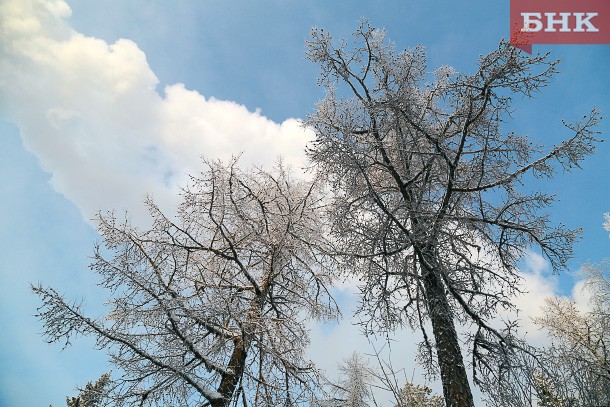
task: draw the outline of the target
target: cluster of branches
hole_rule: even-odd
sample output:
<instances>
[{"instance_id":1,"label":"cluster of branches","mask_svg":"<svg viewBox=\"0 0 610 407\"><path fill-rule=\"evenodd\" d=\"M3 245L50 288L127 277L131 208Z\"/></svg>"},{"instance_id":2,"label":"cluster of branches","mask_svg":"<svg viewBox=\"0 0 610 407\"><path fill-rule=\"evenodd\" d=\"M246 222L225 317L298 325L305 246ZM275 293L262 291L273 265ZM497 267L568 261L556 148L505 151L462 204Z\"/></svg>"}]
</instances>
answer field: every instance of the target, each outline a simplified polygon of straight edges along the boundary
<instances>
[{"instance_id":1,"label":"cluster of branches","mask_svg":"<svg viewBox=\"0 0 610 407\"><path fill-rule=\"evenodd\" d=\"M553 339L550 345L537 350L536 357L522 357L513 359L509 380L505 380L502 385L487 389L489 406L530 406L534 405L554 407L610 406L610 260L605 259L602 263L595 265L585 265L581 271L583 278L582 294L590 298L584 309L565 297L551 297L545 300L542 316L534 319L535 323Z\"/></svg>"},{"instance_id":2,"label":"cluster of branches","mask_svg":"<svg viewBox=\"0 0 610 407\"><path fill-rule=\"evenodd\" d=\"M576 304L565 298L553 297L546 300L544 308L544 315L534 320L537 324L548 331L553 341L552 345L545 349L543 364L546 368L539 373L538 392L543 400L548 400L546 405L567 406L577 406L610 405L610 261L606 260L598 265L585 265L582 270L585 275L585 286L583 290L591 296L588 305L590 309L586 311L579 310Z\"/></svg>"},{"instance_id":3,"label":"cluster of branches","mask_svg":"<svg viewBox=\"0 0 610 407\"><path fill-rule=\"evenodd\" d=\"M151 229L143 232L111 215L99 217L99 229L105 247L97 247L92 269L103 278L101 285L112 293L108 314L95 320L83 315L78 305L66 301L52 288L32 287L42 300L39 317L44 321L44 333L49 341L65 340L66 345L77 334L96 336L98 348L112 349L112 361L124 375L113 383L108 395L113 405L131 405L139 402L154 405L200 405L223 406L242 404L252 406L295 405L310 399L315 391L319 376L313 364L303 359L308 337L304 324L307 318L333 318L338 311L327 290L330 282L329 266L319 254L324 242L317 211L321 201L316 183L294 181L280 165L273 174L257 170L245 174L233 164L208 163L208 169L183 192L183 200L176 222L164 215L151 200L148 204L154 221Z\"/></svg>"},{"instance_id":4,"label":"cluster of branches","mask_svg":"<svg viewBox=\"0 0 610 407\"><path fill-rule=\"evenodd\" d=\"M74 397L66 397L66 403L67 407L100 407L104 405L105 400L107 397L107 388L111 381L111 373L109 372L101 375L99 379L95 383L89 382L86 384L85 388L81 389L79 394Z\"/></svg>"},{"instance_id":5,"label":"cluster of branches","mask_svg":"<svg viewBox=\"0 0 610 407\"><path fill-rule=\"evenodd\" d=\"M490 322L500 309L513 308L513 296L521 289L517 262L534 245L558 271L566 266L579 231L551 224L546 211L554 196L522 189L527 177L553 177L559 170L570 171L595 149L599 114L594 110L574 124L564 123L571 137L547 150L527 138L505 129L515 96L531 97L550 81L558 67L546 54L527 57L505 42L479 61L475 73L462 75L445 66L429 75L422 47L397 53L382 31L363 23L356 32L354 43L334 43L331 34L315 28L308 43L307 57L321 66L326 96L306 122L317 134L308 154L319 176L312 183L292 179L281 165L272 174L258 169L248 174L232 164L207 163L209 169L185 188L177 220L162 213L149 199L153 227L145 232L110 215L98 218L104 245L97 248L93 268L112 295L107 315L93 320L83 314L79 306L66 300L53 289L39 286L32 288L43 299L39 314L48 340L69 342L77 334L96 336L100 348L112 349L112 361L124 375L111 383L109 395L114 405L146 404L154 405L273 406L311 403L320 387L320 375L303 353L308 341L304 323L307 318L333 318L339 312L329 292L331 277L338 271L362 280L361 312L365 335L408 327L422 331L421 361L431 374L440 374L445 402L452 407L474 405L466 367L471 366L475 384L491 391L519 379L514 373L540 355L514 336L514 325L498 328ZM412 386L405 394L427 394L428 390ZM396 405L410 404L396 388ZM469 328L461 342L456 327L460 324ZM364 390L353 401L360 406L368 396ZM465 363L462 342L470 359Z\"/></svg>"},{"instance_id":6,"label":"cluster of branches","mask_svg":"<svg viewBox=\"0 0 610 407\"><path fill-rule=\"evenodd\" d=\"M406 379L399 378L399 373L394 369L389 361L383 359L379 351L374 356L378 364L378 368L373 368L364 357L357 353L354 353L339 364L339 381L332 385L335 398L319 401L314 405L318 407L377 407L385 404L379 401L380 395L386 395L390 399L393 407L441 407L446 404L442 396L432 395L432 389L426 386L417 385Z\"/></svg>"}]
</instances>

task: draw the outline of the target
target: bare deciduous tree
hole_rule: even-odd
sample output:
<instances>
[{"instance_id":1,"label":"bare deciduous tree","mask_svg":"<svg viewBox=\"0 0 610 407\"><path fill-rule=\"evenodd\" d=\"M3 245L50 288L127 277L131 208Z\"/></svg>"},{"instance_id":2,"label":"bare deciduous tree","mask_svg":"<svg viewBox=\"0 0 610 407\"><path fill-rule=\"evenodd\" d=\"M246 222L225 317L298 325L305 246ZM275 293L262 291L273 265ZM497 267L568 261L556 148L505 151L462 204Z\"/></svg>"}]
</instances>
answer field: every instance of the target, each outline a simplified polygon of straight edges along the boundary
<instances>
[{"instance_id":1,"label":"bare deciduous tree","mask_svg":"<svg viewBox=\"0 0 610 407\"><path fill-rule=\"evenodd\" d=\"M80 389L79 395L75 397L66 397L66 403L67 407L100 407L104 405L104 400L106 397L107 392L106 388L110 382L110 373L103 373L95 383L89 382L86 385L84 389Z\"/></svg>"},{"instance_id":2,"label":"bare deciduous tree","mask_svg":"<svg viewBox=\"0 0 610 407\"><path fill-rule=\"evenodd\" d=\"M373 405L374 401L372 390L372 384L374 377L374 373L363 358L359 354L354 352L351 356L344 360L339 366L339 370L341 377L339 384L339 388L344 396L342 406L349 407L367 407Z\"/></svg>"},{"instance_id":3,"label":"bare deciduous tree","mask_svg":"<svg viewBox=\"0 0 610 407\"><path fill-rule=\"evenodd\" d=\"M498 372L499 377L497 380L489 381L485 381L481 383L481 389L484 394L486 405L489 407L531 407L537 405L536 403L540 401L540 382L542 369L544 368L544 360L540 350L532 347L522 341L518 341L516 345L527 350L526 351L512 352L504 353L498 363L504 367Z\"/></svg>"},{"instance_id":4,"label":"bare deciduous tree","mask_svg":"<svg viewBox=\"0 0 610 407\"><path fill-rule=\"evenodd\" d=\"M607 345L610 341L610 260L605 260L597 265L585 265L581 271L585 277L583 290L590 298L589 309L584 311L566 297L551 297L546 300L542 310L543 316L533 319L535 323L549 333L552 342L549 346L533 351L537 357L521 353L512 355L502 362L512 367L504 372L506 376L500 384L486 389L488 406L509 407L543 406L562 407L599 406L610 404L610 350Z\"/></svg>"},{"instance_id":5,"label":"bare deciduous tree","mask_svg":"<svg viewBox=\"0 0 610 407\"><path fill-rule=\"evenodd\" d=\"M399 393L399 403L394 406L397 407L442 407L446 405L443 397L432 394L432 389L426 386L417 385L407 381Z\"/></svg>"},{"instance_id":6,"label":"bare deciduous tree","mask_svg":"<svg viewBox=\"0 0 610 407\"><path fill-rule=\"evenodd\" d=\"M98 348L111 350L111 360L123 375L112 383L113 405L160 405L261 406L300 405L316 391L317 371L303 356L309 338L303 322L309 318L333 318L338 310L328 291L329 269L317 250L323 243L318 213L319 191L314 183L296 182L280 165L273 174L254 169L252 173L241 172L233 163L229 166L209 162L209 169L186 188L176 221L164 215L152 202L148 202L154 223L150 230L142 231L126 222L118 222L112 214L99 218L99 229L105 247L97 247L92 269L102 277L102 286L111 291L110 310L104 317L93 319L82 314L79 305L66 301L52 288L32 287L42 300L39 316L44 322L44 332L50 342L65 340L66 345L78 334L96 337Z\"/></svg>"},{"instance_id":7,"label":"bare deciduous tree","mask_svg":"<svg viewBox=\"0 0 610 407\"><path fill-rule=\"evenodd\" d=\"M578 231L551 225L544 211L553 201L553 196L523 191L522 185L527 176L552 177L557 169L570 170L594 150L598 113L594 111L575 124L565 124L572 137L547 150L525 138L502 128L510 116L513 95L530 97L544 86L558 69L547 55L528 57L503 41L496 50L478 60L478 69L472 74L459 74L444 66L429 76L422 47L396 53L382 31L363 23L355 34L355 42L334 44L330 33L315 28L308 43L308 58L321 65L326 95L307 122L318 134L308 154L320 173L325 174L334 194L330 213L337 254L346 273L355 273L362 279L362 312L369 315L366 331L391 330L404 325L421 328L423 356L429 368L439 367L445 400L450 406L472 406L473 402L455 321L474 326L474 332L468 340L475 381L499 379L498 354L511 351L510 333L492 327L488 322L500 307L513 307L512 296L519 288L520 279L516 264L528 247L535 245L557 270L565 266ZM432 324L432 336L426 331L427 320Z\"/></svg>"}]
</instances>

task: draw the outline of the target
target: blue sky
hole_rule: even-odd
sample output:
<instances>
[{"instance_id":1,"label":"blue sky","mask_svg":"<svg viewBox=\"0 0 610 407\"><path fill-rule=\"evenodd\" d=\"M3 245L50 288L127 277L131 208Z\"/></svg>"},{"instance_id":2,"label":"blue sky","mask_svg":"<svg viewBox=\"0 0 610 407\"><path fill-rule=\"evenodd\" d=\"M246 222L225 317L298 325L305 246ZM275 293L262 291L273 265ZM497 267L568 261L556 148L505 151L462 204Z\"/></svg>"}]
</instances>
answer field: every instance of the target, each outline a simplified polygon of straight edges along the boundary
<instances>
[{"instance_id":1,"label":"blue sky","mask_svg":"<svg viewBox=\"0 0 610 407\"><path fill-rule=\"evenodd\" d=\"M98 209L130 210L137 221L145 222L141 202L145 193L151 193L168 209L175 203L175 192L186 173L200 170L199 156L227 158L244 150L243 162L269 165L279 153L296 166L303 160L302 148L313 135L299 127L295 119L304 118L323 95L316 83L318 68L304 59L304 43L312 26L320 26L339 36L349 36L363 16L386 30L399 49L422 44L427 48L430 71L439 65L451 65L460 71L472 71L477 57L492 50L508 32L509 2L480 1L464 2L406 0L336 2L276 0L250 1L122 1L0 0L0 53L0 243L2 250L0 297L0 406L61 405L66 395L108 369L103 352L91 350L93 344L85 339L62 352L59 345L47 345L37 333L42 329L34 317L38 300L29 293L29 283L45 282L76 299L85 299L85 306L94 311L104 299L87 267L94 243L98 237L89 220ZM597 107L605 117L610 113L610 45L533 46L562 60L559 74L546 90L533 100L516 100L515 121L508 125L550 146L569 135L561 127L561 119L571 121ZM534 188L555 192L559 200L551 212L553 220L584 229L583 239L576 245L572 273L584 262L597 262L610 255L610 238L602 226L604 213L610 211L610 144L604 142L579 171L536 184ZM328 369L353 350L371 351L347 321L334 328L312 328L312 357ZM540 297L554 293L571 295L575 279L570 272L555 276L534 254L523 263L531 296L518 300L528 315L534 315ZM407 346L398 359L413 361ZM398 335L412 344L415 340L408 331ZM600 129L608 132L607 118ZM353 349L344 346L348 336Z\"/></svg>"}]
</instances>

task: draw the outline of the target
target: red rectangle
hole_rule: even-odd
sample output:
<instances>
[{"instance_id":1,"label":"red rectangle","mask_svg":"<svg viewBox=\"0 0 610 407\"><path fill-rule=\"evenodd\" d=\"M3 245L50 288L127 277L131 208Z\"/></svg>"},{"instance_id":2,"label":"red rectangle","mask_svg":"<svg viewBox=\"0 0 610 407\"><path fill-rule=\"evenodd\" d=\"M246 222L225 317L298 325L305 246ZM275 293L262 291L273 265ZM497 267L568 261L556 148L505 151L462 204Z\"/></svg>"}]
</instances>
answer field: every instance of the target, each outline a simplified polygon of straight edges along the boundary
<instances>
[{"instance_id":1,"label":"red rectangle","mask_svg":"<svg viewBox=\"0 0 610 407\"><path fill-rule=\"evenodd\" d=\"M531 54L532 44L610 44L610 0L510 0L510 43Z\"/></svg>"}]
</instances>

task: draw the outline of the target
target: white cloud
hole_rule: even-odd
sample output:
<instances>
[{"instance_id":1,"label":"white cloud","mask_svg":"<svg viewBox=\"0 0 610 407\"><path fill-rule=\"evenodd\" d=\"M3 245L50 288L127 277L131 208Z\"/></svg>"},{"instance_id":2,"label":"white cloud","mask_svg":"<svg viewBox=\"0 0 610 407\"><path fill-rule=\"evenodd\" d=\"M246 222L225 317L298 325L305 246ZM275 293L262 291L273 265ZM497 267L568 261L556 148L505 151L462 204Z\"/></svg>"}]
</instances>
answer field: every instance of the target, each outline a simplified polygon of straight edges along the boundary
<instances>
[{"instance_id":1,"label":"white cloud","mask_svg":"<svg viewBox=\"0 0 610 407\"><path fill-rule=\"evenodd\" d=\"M509 320L513 321L518 319L521 334L532 345L542 347L550 345L551 339L547 331L534 323L533 319L543 316L543 306L546 299L555 296L562 297L574 303L579 310L585 313L591 311L591 300L592 294L587 288L584 280L580 280L575 283L568 295L561 295L558 276L550 272L550 264L539 254L531 251L526 253L523 260L524 266L520 272L522 279L521 287L524 293L515 296L514 303L519 313L503 311L499 312L498 319Z\"/></svg>"},{"instance_id":2,"label":"white cloud","mask_svg":"<svg viewBox=\"0 0 610 407\"><path fill-rule=\"evenodd\" d=\"M525 270L522 271L522 286L524 293L515 297L514 303L519 311L518 317L520 322L521 334L526 335L526 339L533 345L538 346L548 345L548 338L546 332L540 330L538 326L534 324L533 318L542 316L542 306L546 298L556 295L558 288L558 282L556 276L545 273L549 268L549 264L543 257L536 253L530 252L525 256ZM510 315L512 318L516 315Z\"/></svg>"},{"instance_id":3,"label":"white cloud","mask_svg":"<svg viewBox=\"0 0 610 407\"><path fill-rule=\"evenodd\" d=\"M593 312L592 304L593 294L584 280L581 280L576 283L572 289L571 295L570 299L576 304L577 309L583 313Z\"/></svg>"},{"instance_id":4,"label":"white cloud","mask_svg":"<svg viewBox=\"0 0 610 407\"><path fill-rule=\"evenodd\" d=\"M67 20L72 12L63 0L6 0L0 6L0 16L2 28L0 66L1 115L18 125L26 148L36 155L43 169L51 173L53 187L76 204L87 220L100 209L136 210L136 219L143 214L137 212L146 193L152 193L164 207L174 202L178 185L185 183L187 173L196 173L202 168L201 157L228 159L243 152L241 164L271 165L281 154L288 163L299 169L304 161L304 145L313 137L312 132L302 128L297 120L289 119L279 124L234 102L207 98L181 84L167 86L161 94L155 89L159 81L146 61L146 56L134 42L122 38L111 45L100 39L85 36L73 30Z\"/></svg>"}]
</instances>

